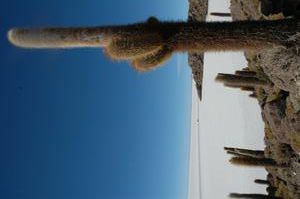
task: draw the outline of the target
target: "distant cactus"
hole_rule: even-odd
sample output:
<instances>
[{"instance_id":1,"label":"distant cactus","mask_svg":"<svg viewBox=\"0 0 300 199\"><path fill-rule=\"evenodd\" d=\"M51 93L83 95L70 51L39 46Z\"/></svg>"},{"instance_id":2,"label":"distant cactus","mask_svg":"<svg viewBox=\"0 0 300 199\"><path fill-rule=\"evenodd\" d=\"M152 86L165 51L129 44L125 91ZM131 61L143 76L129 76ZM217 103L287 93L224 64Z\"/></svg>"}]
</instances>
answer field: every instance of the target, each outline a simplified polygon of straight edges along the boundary
<instances>
[{"instance_id":1,"label":"distant cactus","mask_svg":"<svg viewBox=\"0 0 300 199\"><path fill-rule=\"evenodd\" d=\"M281 199L281 198L273 196L266 195L262 194L247 194L235 193L231 193L230 196L232 198L237 198L252 199Z\"/></svg>"},{"instance_id":2,"label":"distant cactus","mask_svg":"<svg viewBox=\"0 0 300 199\"><path fill-rule=\"evenodd\" d=\"M273 159L263 158L259 158L241 157L232 157L230 160L231 163L235 165L245 166L262 167L269 167L284 168L288 166L286 165L280 165L276 163Z\"/></svg>"},{"instance_id":3,"label":"distant cactus","mask_svg":"<svg viewBox=\"0 0 300 199\"><path fill-rule=\"evenodd\" d=\"M238 88L243 91L251 91L251 92L255 91L255 88L250 86L244 86L236 85L228 83L224 83L225 88L226 87L233 88Z\"/></svg>"},{"instance_id":4,"label":"distant cactus","mask_svg":"<svg viewBox=\"0 0 300 199\"><path fill-rule=\"evenodd\" d=\"M216 78L215 80L218 82L222 82L223 83L227 86L232 87L264 87L270 85L270 83L266 81L256 78L258 77L252 76L245 76L229 74L219 73Z\"/></svg>"},{"instance_id":5,"label":"distant cactus","mask_svg":"<svg viewBox=\"0 0 300 199\"><path fill-rule=\"evenodd\" d=\"M257 76L256 72L252 71L240 70L242 71L238 70L234 72L236 73L234 74L239 75L245 77L256 77Z\"/></svg>"},{"instance_id":6,"label":"distant cactus","mask_svg":"<svg viewBox=\"0 0 300 199\"><path fill-rule=\"evenodd\" d=\"M235 50L260 50L277 46L285 46L294 45L288 40L293 36L300 31L300 27L297 20L291 19L272 21L246 21L224 22L159 22L156 18L150 17L147 22L121 26L109 26L90 28L59 28L25 29L13 29L9 31L8 36L10 42L17 46L27 48L63 48L86 47L103 47L108 55L114 59L129 60L139 70L153 69L156 65L160 65L171 56L172 52L181 52L186 51L191 52L195 52ZM165 45L168 47L166 51Z\"/></svg>"},{"instance_id":7,"label":"distant cactus","mask_svg":"<svg viewBox=\"0 0 300 199\"><path fill-rule=\"evenodd\" d=\"M254 92L255 90L255 88L253 87L241 87L240 89L243 91L249 91Z\"/></svg>"},{"instance_id":8,"label":"distant cactus","mask_svg":"<svg viewBox=\"0 0 300 199\"><path fill-rule=\"evenodd\" d=\"M209 14L213 16L224 17L231 17L231 13L227 13L217 12L212 12Z\"/></svg>"},{"instance_id":9,"label":"distant cactus","mask_svg":"<svg viewBox=\"0 0 300 199\"><path fill-rule=\"evenodd\" d=\"M270 185L270 182L268 180L256 179L253 181L257 184L268 185Z\"/></svg>"},{"instance_id":10,"label":"distant cactus","mask_svg":"<svg viewBox=\"0 0 300 199\"><path fill-rule=\"evenodd\" d=\"M264 151L258 150L253 150L237 148L225 147L224 148L227 152L227 153L232 155L235 156L231 158L230 161L233 164L243 166L249 166L268 167L274 167L283 168L288 166L286 165L280 165L276 163L273 159L266 158L264 154Z\"/></svg>"},{"instance_id":11,"label":"distant cactus","mask_svg":"<svg viewBox=\"0 0 300 199\"><path fill-rule=\"evenodd\" d=\"M233 152L238 155L249 156L247 157L258 158L265 158L264 153L264 151L260 150L254 150L246 149L238 148L224 147L224 151L225 150L228 152Z\"/></svg>"}]
</instances>

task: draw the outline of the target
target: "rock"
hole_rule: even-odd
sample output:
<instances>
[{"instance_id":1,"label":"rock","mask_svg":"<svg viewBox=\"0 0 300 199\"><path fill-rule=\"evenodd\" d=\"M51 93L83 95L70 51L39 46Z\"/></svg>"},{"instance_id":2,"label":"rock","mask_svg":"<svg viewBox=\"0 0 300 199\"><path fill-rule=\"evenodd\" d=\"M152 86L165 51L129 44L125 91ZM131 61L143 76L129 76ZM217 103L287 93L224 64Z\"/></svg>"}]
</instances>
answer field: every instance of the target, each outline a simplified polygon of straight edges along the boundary
<instances>
[{"instance_id":1,"label":"rock","mask_svg":"<svg viewBox=\"0 0 300 199\"><path fill-rule=\"evenodd\" d=\"M269 173L268 177L274 190L276 196L286 199L291 199L300 198L300 105L300 57L297 51L291 48L274 48L267 51L261 52L246 52L245 55L248 62L248 66L250 70L255 71L265 77L274 84L274 88L262 89L256 91L258 100L262 110L262 116L265 123L265 156L273 159L280 164L285 164L289 166L288 168L266 168ZM299 0L241 0L231 0L231 9L233 20L252 20L267 19L272 20L282 18L296 14L299 9Z\"/></svg>"},{"instance_id":2,"label":"rock","mask_svg":"<svg viewBox=\"0 0 300 199\"><path fill-rule=\"evenodd\" d=\"M282 13L284 17L296 15L297 10L300 8L298 8L300 1L298 0L261 0L261 13L266 16L276 15Z\"/></svg>"},{"instance_id":3,"label":"rock","mask_svg":"<svg viewBox=\"0 0 300 199\"><path fill-rule=\"evenodd\" d=\"M188 62L191 68L194 80L196 84L197 93L200 100L202 99L202 92L203 76L203 72L204 54L202 53L188 53ZM189 0L189 21L205 21L206 19L207 14L208 10L208 0Z\"/></svg>"}]
</instances>

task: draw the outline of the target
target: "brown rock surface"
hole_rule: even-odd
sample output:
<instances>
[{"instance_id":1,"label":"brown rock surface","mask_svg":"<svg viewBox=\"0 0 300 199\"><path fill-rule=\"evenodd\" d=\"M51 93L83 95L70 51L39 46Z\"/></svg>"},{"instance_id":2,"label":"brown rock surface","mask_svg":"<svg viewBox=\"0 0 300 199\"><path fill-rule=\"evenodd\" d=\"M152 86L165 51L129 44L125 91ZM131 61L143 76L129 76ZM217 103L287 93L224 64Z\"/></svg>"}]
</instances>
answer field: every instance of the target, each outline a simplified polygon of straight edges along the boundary
<instances>
[{"instance_id":1,"label":"brown rock surface","mask_svg":"<svg viewBox=\"0 0 300 199\"><path fill-rule=\"evenodd\" d=\"M299 114L300 106L300 55L293 49L274 48L263 52L244 52L248 63L249 70L255 71L272 83L273 87L256 90L257 97L261 106L263 119L265 123L265 156L273 159L279 164L287 164L288 168L265 168L270 173L269 177L271 184L274 188L274 192L275 196L287 199L296 199L300 198L300 112ZM259 0L231 0L231 9L233 20L254 20L267 19L269 20L283 18L287 15L287 11L283 13L284 9L289 11L288 15L296 10L287 8L293 3L296 4L295 0L283 0L279 1L265 0L261 1L263 5L261 5ZM275 91L276 95L270 97Z\"/></svg>"}]
</instances>

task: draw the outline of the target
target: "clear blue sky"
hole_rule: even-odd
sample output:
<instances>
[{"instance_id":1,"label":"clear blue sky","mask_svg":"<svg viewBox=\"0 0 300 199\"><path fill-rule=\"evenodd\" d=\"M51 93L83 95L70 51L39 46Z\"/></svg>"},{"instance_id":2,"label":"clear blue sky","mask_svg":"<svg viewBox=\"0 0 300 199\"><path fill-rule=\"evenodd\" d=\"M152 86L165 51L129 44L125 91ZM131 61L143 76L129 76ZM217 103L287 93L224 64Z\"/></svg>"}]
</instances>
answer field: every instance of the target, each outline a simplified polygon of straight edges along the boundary
<instances>
[{"instance_id":1,"label":"clear blue sky","mask_svg":"<svg viewBox=\"0 0 300 199\"><path fill-rule=\"evenodd\" d=\"M134 71L127 63L110 61L103 54L101 49L47 50L26 50L13 47L6 41L6 33L9 28L19 26L23 27L34 26L86 26L129 23L146 20L151 14L165 20L187 19L187 0L153 0L149 1L135 0L42 0L12 0L1 2L0 11L1 26L0 31L0 94L0 199L115 199L123 198L136 199L181 199L187 196L188 159L190 130L191 76L185 55L176 55L163 67L151 73L141 74Z\"/></svg>"}]
</instances>

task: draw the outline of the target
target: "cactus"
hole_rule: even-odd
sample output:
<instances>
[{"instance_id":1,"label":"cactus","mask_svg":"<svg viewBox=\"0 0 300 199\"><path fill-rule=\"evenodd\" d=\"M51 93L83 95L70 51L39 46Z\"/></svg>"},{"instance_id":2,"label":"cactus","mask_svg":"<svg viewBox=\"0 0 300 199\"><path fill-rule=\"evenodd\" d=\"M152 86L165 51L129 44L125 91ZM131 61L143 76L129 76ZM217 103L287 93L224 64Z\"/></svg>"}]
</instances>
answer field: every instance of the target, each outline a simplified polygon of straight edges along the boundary
<instances>
[{"instance_id":1,"label":"cactus","mask_svg":"<svg viewBox=\"0 0 300 199\"><path fill-rule=\"evenodd\" d=\"M224 22L158 22L152 18L147 22L121 26L110 26L90 28L56 28L34 29L13 29L9 31L8 35L10 42L20 47L33 48L57 48L80 47L103 47L108 46L112 38L128 39L133 43L129 46L139 46L143 39L139 40L139 36L146 39L144 44L148 45L148 38L156 35L155 38L162 36L165 43L170 46L176 51L202 52L207 51L242 50L259 50L276 46L285 46L290 44L289 39L297 33L300 28L296 19L288 19L272 21L246 21Z\"/></svg>"},{"instance_id":2,"label":"cactus","mask_svg":"<svg viewBox=\"0 0 300 199\"><path fill-rule=\"evenodd\" d=\"M197 22L193 21L183 22L161 22L154 17L150 17L146 22L126 25L96 27L70 28L45 28L23 29L13 29L9 31L8 36L9 41L17 46L27 48L66 48L89 47L103 47L106 54L111 58L115 60L128 60L134 68L140 71L148 71L162 64L171 57L174 52L196 52L234 50L260 50L277 46L283 46L283 47L296 45L291 40L296 34L300 28L296 19L285 19L273 21L246 21L224 22ZM248 71L237 71L236 76L223 74L218 76L217 80L224 82L226 86L233 87L238 87L243 90L253 91L255 87L268 86L268 82L257 79L254 72ZM250 97L255 97L255 95L250 95Z\"/></svg>"},{"instance_id":3,"label":"cactus","mask_svg":"<svg viewBox=\"0 0 300 199\"><path fill-rule=\"evenodd\" d=\"M239 148L224 147L224 150L226 150L228 154L234 155L236 157L232 157L230 160L231 163L236 165L245 166L251 166L268 167L272 167L283 168L288 166L286 165L280 165L276 163L273 159L266 158L264 155L264 151L256 150L243 149Z\"/></svg>"},{"instance_id":4,"label":"cactus","mask_svg":"<svg viewBox=\"0 0 300 199\"><path fill-rule=\"evenodd\" d=\"M159 48L159 49L152 53L143 57L139 58L136 59L132 61L132 64L135 69L141 72L143 72L151 70L161 65L171 57L172 55L173 50L170 48L166 46L163 46Z\"/></svg>"},{"instance_id":5,"label":"cactus","mask_svg":"<svg viewBox=\"0 0 300 199\"><path fill-rule=\"evenodd\" d=\"M88 47L102 47L107 46L111 39L109 31L105 31L105 29L101 28L44 28L40 29L11 29L8 33L8 38L11 43L19 47L28 48L65 48Z\"/></svg>"},{"instance_id":6,"label":"cactus","mask_svg":"<svg viewBox=\"0 0 300 199\"><path fill-rule=\"evenodd\" d=\"M247 199L245 198L250 199L281 199L278 197L272 196L261 194L247 194L235 193L231 193L230 196L232 198L243 198Z\"/></svg>"},{"instance_id":7,"label":"cactus","mask_svg":"<svg viewBox=\"0 0 300 199\"><path fill-rule=\"evenodd\" d=\"M215 80L218 82L223 82L226 86L235 87L265 87L269 85L270 83L266 81L258 79L257 77L242 76L238 75L229 74L219 73L216 78Z\"/></svg>"},{"instance_id":8,"label":"cactus","mask_svg":"<svg viewBox=\"0 0 300 199\"><path fill-rule=\"evenodd\" d=\"M134 24L124 25L93 27L81 27L59 28L14 28L8 31L8 40L16 46L26 48L65 48L88 47L105 47L109 45L112 39L138 39L139 37L148 38L154 35L158 35L159 29L157 27L159 23L153 23L154 19L151 17L150 23L138 23ZM153 28L155 25L157 28Z\"/></svg>"},{"instance_id":9,"label":"cactus","mask_svg":"<svg viewBox=\"0 0 300 199\"><path fill-rule=\"evenodd\" d=\"M227 13L217 12L211 12L210 14L211 16L224 17L231 17L231 13Z\"/></svg>"},{"instance_id":10,"label":"cactus","mask_svg":"<svg viewBox=\"0 0 300 199\"><path fill-rule=\"evenodd\" d=\"M225 88L226 87L233 88L238 88L242 91L249 91L254 92L255 90L255 88L250 86L241 86L228 83L224 83Z\"/></svg>"},{"instance_id":11,"label":"cactus","mask_svg":"<svg viewBox=\"0 0 300 199\"><path fill-rule=\"evenodd\" d=\"M140 57L144 57L151 54L156 52L157 50L161 48L162 42L162 38L158 35L154 35L152 36L142 37L123 39L113 39L110 43L105 49L105 53L110 57L113 59L120 60L126 60L135 59Z\"/></svg>"},{"instance_id":12,"label":"cactus","mask_svg":"<svg viewBox=\"0 0 300 199\"><path fill-rule=\"evenodd\" d=\"M246 91L255 92L255 88L253 87L243 87L239 88L243 91Z\"/></svg>"},{"instance_id":13,"label":"cactus","mask_svg":"<svg viewBox=\"0 0 300 199\"><path fill-rule=\"evenodd\" d=\"M241 154L237 152L231 151L227 151L227 154L232 155L238 157L250 158L249 157L249 156L242 154Z\"/></svg>"},{"instance_id":14,"label":"cactus","mask_svg":"<svg viewBox=\"0 0 300 199\"><path fill-rule=\"evenodd\" d=\"M273 159L263 158L259 158L241 157L234 157L230 159L230 162L235 165L246 166L263 167L270 167L281 168L285 168L288 166L286 165L280 165L276 163Z\"/></svg>"},{"instance_id":15,"label":"cactus","mask_svg":"<svg viewBox=\"0 0 300 199\"><path fill-rule=\"evenodd\" d=\"M256 75L256 72L252 71L244 71L246 70L238 71L240 70L234 72L236 73L234 74L239 75L245 77L256 77L257 73Z\"/></svg>"},{"instance_id":16,"label":"cactus","mask_svg":"<svg viewBox=\"0 0 300 199\"><path fill-rule=\"evenodd\" d=\"M241 155L250 157L255 158L265 158L264 153L264 151L260 150L254 150L246 149L238 148L224 147L224 151L225 150L228 152L232 152L238 154L236 155Z\"/></svg>"},{"instance_id":17,"label":"cactus","mask_svg":"<svg viewBox=\"0 0 300 199\"><path fill-rule=\"evenodd\" d=\"M268 180L256 179L253 181L257 184L268 185L270 185L270 182Z\"/></svg>"}]
</instances>

